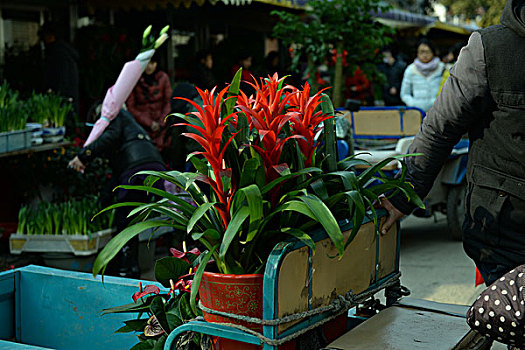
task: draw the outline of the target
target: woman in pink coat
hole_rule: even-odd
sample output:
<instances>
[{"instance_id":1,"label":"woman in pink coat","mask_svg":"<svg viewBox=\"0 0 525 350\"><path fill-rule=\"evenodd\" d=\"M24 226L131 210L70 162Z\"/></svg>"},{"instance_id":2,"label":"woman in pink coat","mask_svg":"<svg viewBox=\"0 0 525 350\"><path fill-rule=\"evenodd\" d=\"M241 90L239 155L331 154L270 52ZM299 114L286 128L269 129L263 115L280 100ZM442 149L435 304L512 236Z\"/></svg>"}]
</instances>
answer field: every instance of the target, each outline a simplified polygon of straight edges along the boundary
<instances>
[{"instance_id":1,"label":"woman in pink coat","mask_svg":"<svg viewBox=\"0 0 525 350\"><path fill-rule=\"evenodd\" d=\"M168 126L166 126L166 117L171 111L170 101L172 90L168 75L164 72L158 69L158 58L154 55L126 102L127 109L135 118L140 125L145 129L153 140L160 152L170 144L170 138L166 136Z\"/></svg>"}]
</instances>

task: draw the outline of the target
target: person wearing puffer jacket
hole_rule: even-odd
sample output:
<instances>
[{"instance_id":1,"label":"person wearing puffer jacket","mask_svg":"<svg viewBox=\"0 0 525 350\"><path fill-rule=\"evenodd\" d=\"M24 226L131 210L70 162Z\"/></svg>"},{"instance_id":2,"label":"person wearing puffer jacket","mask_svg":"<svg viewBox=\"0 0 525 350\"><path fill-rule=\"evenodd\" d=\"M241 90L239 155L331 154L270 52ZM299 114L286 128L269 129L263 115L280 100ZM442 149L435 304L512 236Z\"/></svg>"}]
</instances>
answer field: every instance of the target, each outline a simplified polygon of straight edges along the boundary
<instances>
[{"instance_id":1,"label":"person wearing puffer jacket","mask_svg":"<svg viewBox=\"0 0 525 350\"><path fill-rule=\"evenodd\" d=\"M424 38L418 42L417 49L417 57L412 64L409 65L405 71L401 87L400 98L408 106L417 107L427 112L434 103L438 94L442 77L444 70L444 65L435 54L434 46L428 39Z\"/></svg>"}]
</instances>

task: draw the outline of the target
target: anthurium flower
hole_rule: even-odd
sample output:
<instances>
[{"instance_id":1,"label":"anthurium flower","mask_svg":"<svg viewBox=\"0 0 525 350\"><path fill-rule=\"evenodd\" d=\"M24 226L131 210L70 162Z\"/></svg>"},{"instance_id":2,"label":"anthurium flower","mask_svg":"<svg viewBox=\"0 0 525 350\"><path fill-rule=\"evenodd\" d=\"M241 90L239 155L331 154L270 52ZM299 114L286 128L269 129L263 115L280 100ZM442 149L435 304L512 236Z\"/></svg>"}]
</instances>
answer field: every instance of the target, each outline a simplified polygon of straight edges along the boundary
<instances>
[{"instance_id":1,"label":"anthurium flower","mask_svg":"<svg viewBox=\"0 0 525 350\"><path fill-rule=\"evenodd\" d=\"M174 284L173 289L173 291L177 290L181 292L184 292L191 293L191 286L193 281L194 273L191 273L180 277L178 281ZM170 292L172 292L171 289Z\"/></svg>"},{"instance_id":2,"label":"anthurium flower","mask_svg":"<svg viewBox=\"0 0 525 350\"><path fill-rule=\"evenodd\" d=\"M158 295L160 293L160 289L156 286L152 285L146 285L143 290L138 292L134 293L132 297L135 303L138 299L150 294L154 294Z\"/></svg>"},{"instance_id":3,"label":"anthurium flower","mask_svg":"<svg viewBox=\"0 0 525 350\"><path fill-rule=\"evenodd\" d=\"M202 253L200 251L198 248L194 248L191 250L187 252L183 252L178 250L175 248L170 248L170 252L172 255L172 256L183 260L189 263L190 263L187 257L186 257L188 253L191 254L198 256Z\"/></svg>"}]
</instances>

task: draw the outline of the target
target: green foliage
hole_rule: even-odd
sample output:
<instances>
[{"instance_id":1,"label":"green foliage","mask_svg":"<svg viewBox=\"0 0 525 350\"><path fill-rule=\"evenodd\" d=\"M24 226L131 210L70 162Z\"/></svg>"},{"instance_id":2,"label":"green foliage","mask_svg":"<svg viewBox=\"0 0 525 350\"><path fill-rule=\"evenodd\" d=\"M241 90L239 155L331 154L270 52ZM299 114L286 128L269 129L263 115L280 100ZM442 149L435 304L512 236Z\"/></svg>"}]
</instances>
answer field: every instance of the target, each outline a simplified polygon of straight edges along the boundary
<instances>
[{"instance_id":1,"label":"green foliage","mask_svg":"<svg viewBox=\"0 0 525 350\"><path fill-rule=\"evenodd\" d=\"M68 163L79 151L80 147L66 147L43 152L28 153L25 157L13 157L6 160L7 167L17 174L12 185L23 190L24 203L42 198L42 188L51 187L53 191L52 202L62 202L73 199L80 199L88 195L100 197L104 194L111 194L111 190L117 185L112 182L111 171L106 160L98 158L88 164L85 173L82 174L67 167Z\"/></svg>"},{"instance_id":2,"label":"green foliage","mask_svg":"<svg viewBox=\"0 0 525 350\"><path fill-rule=\"evenodd\" d=\"M374 20L374 12L385 11L389 8L382 0L335 0L331 1L317 0L308 1L304 16L283 11L275 11L271 12L280 18L280 22L274 27L274 35L283 41L286 46L294 45L294 58L292 62L292 68L298 69L300 62L301 56L308 57L310 76L313 76L313 69L327 59L331 60L334 48L341 47L347 52L346 60L347 64L346 70L348 75L353 73L357 64L376 61L376 49L384 46L390 41L389 34L392 34L392 29L381 24ZM343 72L336 72L334 94L340 93L342 89L342 78ZM369 77L374 76L376 72L375 65L366 65L361 67ZM334 99L334 106L339 107L342 101ZM337 55L340 60L342 55Z\"/></svg>"},{"instance_id":3,"label":"green foliage","mask_svg":"<svg viewBox=\"0 0 525 350\"><path fill-rule=\"evenodd\" d=\"M114 332L119 333L125 333L138 332L139 343L130 349L162 349L169 333L177 327L200 315L200 313L193 310L191 306L191 298L195 301L196 296L191 296L189 287L193 278L190 264L180 258L168 257L155 262L155 272L157 280L170 290L163 291L152 285L148 285L143 288L139 281L139 291L133 295L134 303L118 306L103 310L103 314L116 313L134 313L139 315L124 322L124 326ZM194 344L199 344L202 336L196 335L192 340ZM195 257L186 256L194 260ZM157 276L158 271L163 271ZM168 278L167 283L163 278ZM178 268L172 269L175 265ZM161 279L158 278L161 274Z\"/></svg>"},{"instance_id":4,"label":"green foliage","mask_svg":"<svg viewBox=\"0 0 525 350\"><path fill-rule=\"evenodd\" d=\"M18 92L10 88L7 82L4 80L0 86L0 132L4 132L22 130L26 128L26 123L28 118L28 114L23 103L19 99Z\"/></svg>"},{"instance_id":5,"label":"green foliage","mask_svg":"<svg viewBox=\"0 0 525 350\"><path fill-rule=\"evenodd\" d=\"M45 127L60 127L64 125L66 118L73 109L71 101L70 101L63 97L51 92L44 94L38 94L33 92L31 98L26 101L29 115L31 120L41 124Z\"/></svg>"},{"instance_id":6,"label":"green foliage","mask_svg":"<svg viewBox=\"0 0 525 350\"><path fill-rule=\"evenodd\" d=\"M444 5L447 6L452 14L464 17L467 19L476 19L481 13L481 19L478 24L483 27L486 27L492 25L499 24L502 12L507 0L440 0L439 2Z\"/></svg>"},{"instance_id":7,"label":"green foliage","mask_svg":"<svg viewBox=\"0 0 525 350\"><path fill-rule=\"evenodd\" d=\"M19 218L18 232L33 235L58 235L62 234L75 235L88 235L92 233L112 227L114 218L114 212L112 211L107 215L103 215L91 222L91 219L101 208L96 198L85 198L78 201L73 200L63 203L59 203L39 202L37 206L23 205L19 211L18 220Z\"/></svg>"}]
</instances>

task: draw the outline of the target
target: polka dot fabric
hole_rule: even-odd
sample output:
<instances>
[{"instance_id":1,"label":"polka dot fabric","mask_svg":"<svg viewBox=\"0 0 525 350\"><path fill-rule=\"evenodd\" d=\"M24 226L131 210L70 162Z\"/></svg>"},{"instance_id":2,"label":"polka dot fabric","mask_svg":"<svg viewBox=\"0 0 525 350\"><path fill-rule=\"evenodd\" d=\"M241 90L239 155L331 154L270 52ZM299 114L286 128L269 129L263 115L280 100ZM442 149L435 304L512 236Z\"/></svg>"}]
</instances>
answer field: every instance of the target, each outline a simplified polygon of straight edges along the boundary
<instances>
[{"instance_id":1,"label":"polka dot fabric","mask_svg":"<svg viewBox=\"0 0 525 350\"><path fill-rule=\"evenodd\" d=\"M525 265L521 265L506 274L482 292L467 313L467 321L471 328L493 339L506 344L521 347L525 346L525 297Z\"/></svg>"}]
</instances>

